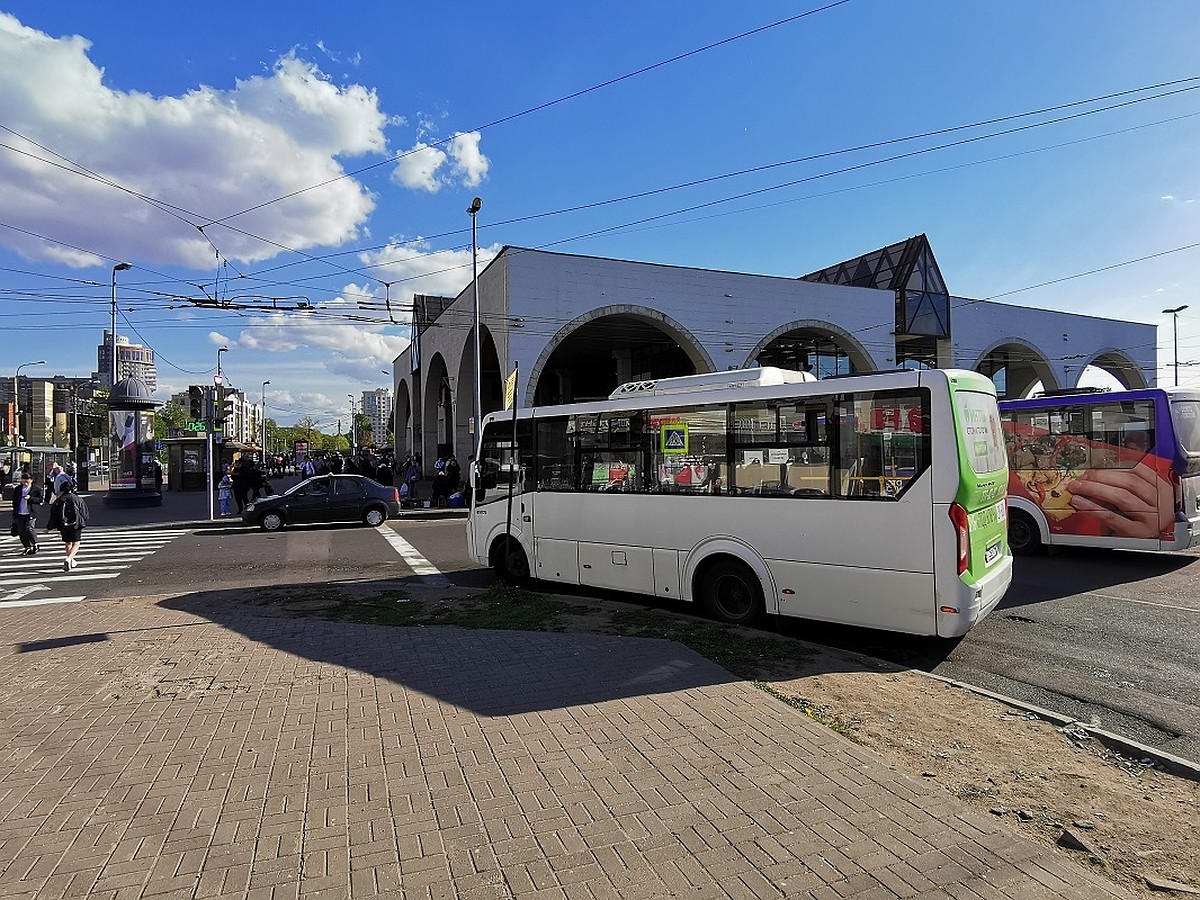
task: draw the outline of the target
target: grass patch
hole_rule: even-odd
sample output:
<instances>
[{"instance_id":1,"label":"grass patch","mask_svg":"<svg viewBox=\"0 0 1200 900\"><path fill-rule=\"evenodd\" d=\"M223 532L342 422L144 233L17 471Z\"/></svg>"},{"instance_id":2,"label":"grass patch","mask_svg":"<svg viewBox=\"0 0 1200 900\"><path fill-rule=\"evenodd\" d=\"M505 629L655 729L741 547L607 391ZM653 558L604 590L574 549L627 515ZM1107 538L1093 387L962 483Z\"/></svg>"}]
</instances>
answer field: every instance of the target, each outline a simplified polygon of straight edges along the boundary
<instances>
[{"instance_id":1,"label":"grass patch","mask_svg":"<svg viewBox=\"0 0 1200 900\"><path fill-rule=\"evenodd\" d=\"M792 641L708 621L696 619L659 610L631 610L611 614L611 621L614 632L630 636L660 638L679 642L716 663L738 677L753 681L767 671L777 673L781 668L798 667L812 658L812 653Z\"/></svg>"},{"instance_id":2,"label":"grass patch","mask_svg":"<svg viewBox=\"0 0 1200 900\"><path fill-rule=\"evenodd\" d=\"M786 704L801 711L806 715L821 724L849 739L856 740L854 731L860 722L856 717L846 720L832 715L826 707L817 705L806 699L783 693L771 685L761 681L754 681L755 686L766 693Z\"/></svg>"}]
</instances>

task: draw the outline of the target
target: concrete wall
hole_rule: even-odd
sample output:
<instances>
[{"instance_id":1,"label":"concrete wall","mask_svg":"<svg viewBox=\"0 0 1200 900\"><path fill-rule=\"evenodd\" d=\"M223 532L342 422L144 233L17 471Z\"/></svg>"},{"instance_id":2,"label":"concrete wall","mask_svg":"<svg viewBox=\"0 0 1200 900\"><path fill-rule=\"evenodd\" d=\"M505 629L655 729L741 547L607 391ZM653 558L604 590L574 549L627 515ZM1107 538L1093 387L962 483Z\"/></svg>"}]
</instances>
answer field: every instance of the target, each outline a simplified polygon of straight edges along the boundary
<instances>
[{"instance_id":1,"label":"concrete wall","mask_svg":"<svg viewBox=\"0 0 1200 900\"><path fill-rule=\"evenodd\" d=\"M508 373L519 359L518 404L527 405L552 349L581 325L601 315L625 313L656 322L681 343L701 371L746 367L773 338L799 327L828 333L864 369L895 368L894 320L895 298L889 291L819 284L793 279L534 251L508 247L479 276L480 318L495 344L501 373ZM952 366L975 370L991 350L1004 345L1022 348L1035 363L1023 377L1047 377L1049 387L1074 387L1086 364L1098 362L1123 368L1127 382L1156 383L1156 326L956 298L952 300ZM443 369L453 394L453 446L462 463L473 445L466 424L473 408L473 294L470 283L421 339L421 371L414 378L408 350L394 360L396 398L409 394L410 427L397 419L396 452L402 457L416 448L430 467L436 447L436 423L426 421ZM423 383L436 368L437 384Z\"/></svg>"}]
</instances>

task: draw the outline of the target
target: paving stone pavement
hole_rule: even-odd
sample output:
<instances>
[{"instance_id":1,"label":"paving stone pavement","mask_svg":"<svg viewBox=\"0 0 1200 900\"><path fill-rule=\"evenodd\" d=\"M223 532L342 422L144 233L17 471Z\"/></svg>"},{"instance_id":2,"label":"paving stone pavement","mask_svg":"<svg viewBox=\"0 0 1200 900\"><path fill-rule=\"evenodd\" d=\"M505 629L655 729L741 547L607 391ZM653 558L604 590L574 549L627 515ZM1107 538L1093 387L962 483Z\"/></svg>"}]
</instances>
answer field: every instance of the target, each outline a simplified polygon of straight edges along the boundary
<instances>
[{"instance_id":1,"label":"paving stone pavement","mask_svg":"<svg viewBox=\"0 0 1200 900\"><path fill-rule=\"evenodd\" d=\"M648 639L435 628L390 628L242 615L234 604L210 605L195 599L161 604L129 600L0 610L0 898L7 900L177 898L423 898L972 898L1097 898L1126 896L1101 875L974 813L948 794L889 770L879 758L677 644Z\"/></svg>"}]
</instances>

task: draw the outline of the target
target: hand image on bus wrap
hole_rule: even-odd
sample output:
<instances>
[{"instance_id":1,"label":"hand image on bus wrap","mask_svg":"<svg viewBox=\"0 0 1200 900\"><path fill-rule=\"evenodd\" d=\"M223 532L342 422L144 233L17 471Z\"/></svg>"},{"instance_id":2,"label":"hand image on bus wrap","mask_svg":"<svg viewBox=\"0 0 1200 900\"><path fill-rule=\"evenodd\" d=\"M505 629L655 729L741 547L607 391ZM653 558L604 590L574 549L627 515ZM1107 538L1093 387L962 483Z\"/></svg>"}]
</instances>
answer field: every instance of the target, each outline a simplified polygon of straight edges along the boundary
<instances>
[{"instance_id":1,"label":"hand image on bus wrap","mask_svg":"<svg viewBox=\"0 0 1200 900\"><path fill-rule=\"evenodd\" d=\"M1070 505L1073 509L1098 521L1112 534L1132 538L1157 538L1163 531L1173 528L1175 502L1174 490L1169 479L1169 462L1147 453L1133 468L1089 469L1072 480Z\"/></svg>"}]
</instances>

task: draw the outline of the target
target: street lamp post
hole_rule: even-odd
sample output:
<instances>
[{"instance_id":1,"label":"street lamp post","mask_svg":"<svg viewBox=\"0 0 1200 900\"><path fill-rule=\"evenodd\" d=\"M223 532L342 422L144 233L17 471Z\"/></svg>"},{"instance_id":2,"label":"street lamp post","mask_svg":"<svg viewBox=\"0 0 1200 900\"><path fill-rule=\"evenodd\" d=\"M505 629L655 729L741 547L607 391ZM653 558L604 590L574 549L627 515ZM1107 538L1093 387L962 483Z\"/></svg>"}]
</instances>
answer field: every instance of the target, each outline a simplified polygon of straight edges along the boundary
<instances>
[{"instance_id":1,"label":"street lamp post","mask_svg":"<svg viewBox=\"0 0 1200 900\"><path fill-rule=\"evenodd\" d=\"M353 394L347 394L350 401L350 414L349 425L347 432L349 447L349 453L352 458L354 455L356 430L355 413L355 399Z\"/></svg>"},{"instance_id":2,"label":"street lamp post","mask_svg":"<svg viewBox=\"0 0 1200 900\"><path fill-rule=\"evenodd\" d=\"M110 351L111 351L111 366L110 371L111 379L110 390L115 387L118 379L117 350L117 324L116 272L128 270L132 268L131 264L122 262L113 266L112 270Z\"/></svg>"},{"instance_id":3,"label":"street lamp post","mask_svg":"<svg viewBox=\"0 0 1200 900\"><path fill-rule=\"evenodd\" d=\"M272 383L269 379L262 382L262 392L260 408L260 419L262 431L262 448L265 456L266 451L266 441L267 435L266 430L265 407L265 388Z\"/></svg>"},{"instance_id":4,"label":"street lamp post","mask_svg":"<svg viewBox=\"0 0 1200 900\"><path fill-rule=\"evenodd\" d=\"M18 365L14 377L14 394L13 399L14 415L13 446L19 446L20 430L19 380L21 369L31 366L46 365L45 359L39 361L29 362Z\"/></svg>"},{"instance_id":5,"label":"street lamp post","mask_svg":"<svg viewBox=\"0 0 1200 900\"><path fill-rule=\"evenodd\" d=\"M467 211L471 218L472 232L473 310L474 341L473 350L474 364L473 409L475 433L472 448L472 455L481 433L482 404L481 399L481 344L477 260L477 214L482 206L482 199L476 196Z\"/></svg>"},{"instance_id":6,"label":"street lamp post","mask_svg":"<svg viewBox=\"0 0 1200 900\"><path fill-rule=\"evenodd\" d=\"M1174 358L1174 383L1176 387L1179 383L1179 361L1178 346L1177 325L1178 313L1188 308L1188 304L1184 304L1175 308L1165 309L1161 312L1173 315Z\"/></svg>"}]
</instances>

